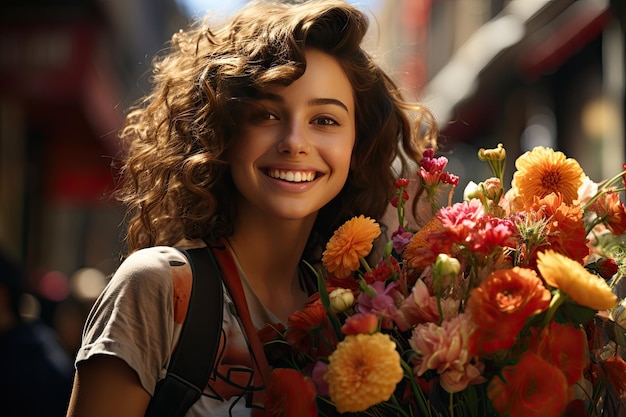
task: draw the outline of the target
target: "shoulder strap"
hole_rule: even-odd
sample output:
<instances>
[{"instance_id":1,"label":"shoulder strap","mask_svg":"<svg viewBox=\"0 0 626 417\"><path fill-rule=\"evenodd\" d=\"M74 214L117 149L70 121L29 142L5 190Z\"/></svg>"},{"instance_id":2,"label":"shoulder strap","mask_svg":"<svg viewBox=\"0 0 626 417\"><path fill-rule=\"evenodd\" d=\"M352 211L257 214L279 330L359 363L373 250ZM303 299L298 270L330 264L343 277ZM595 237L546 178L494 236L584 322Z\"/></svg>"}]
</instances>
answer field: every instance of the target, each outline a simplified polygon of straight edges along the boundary
<instances>
[{"instance_id":1,"label":"shoulder strap","mask_svg":"<svg viewBox=\"0 0 626 417\"><path fill-rule=\"evenodd\" d=\"M187 314L181 332L178 343L172 354L166 377L158 383L145 415L147 417L169 417L184 416L188 410L200 397L208 382L216 357L221 334L223 315L223 300L222 281L220 270L209 247L185 250L178 248L188 259L193 274L192 287Z\"/></svg>"},{"instance_id":2,"label":"shoulder strap","mask_svg":"<svg viewBox=\"0 0 626 417\"><path fill-rule=\"evenodd\" d=\"M245 295L237 269L235 262L226 246L226 242L222 241L222 245L212 247L212 252L220 264L223 275L224 282L232 298L250 346L253 359L255 386L264 386L264 389L253 393L252 417L264 416L265 389L271 378L271 369L266 358L261 341L251 319Z\"/></svg>"}]
</instances>

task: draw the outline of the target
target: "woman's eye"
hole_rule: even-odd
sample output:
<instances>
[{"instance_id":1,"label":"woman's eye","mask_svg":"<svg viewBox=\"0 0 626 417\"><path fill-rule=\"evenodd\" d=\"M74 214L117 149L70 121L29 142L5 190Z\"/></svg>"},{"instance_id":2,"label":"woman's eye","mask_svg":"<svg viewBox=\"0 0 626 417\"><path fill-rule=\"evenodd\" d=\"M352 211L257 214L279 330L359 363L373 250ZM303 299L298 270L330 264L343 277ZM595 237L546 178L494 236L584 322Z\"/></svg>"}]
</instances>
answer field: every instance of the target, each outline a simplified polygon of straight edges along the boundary
<instances>
[{"instance_id":1,"label":"woman's eye","mask_svg":"<svg viewBox=\"0 0 626 417\"><path fill-rule=\"evenodd\" d=\"M276 114L263 107L255 107L248 110L250 111L245 112L244 115L248 122L254 123L258 123L266 121L279 120Z\"/></svg>"},{"instance_id":2,"label":"woman's eye","mask_svg":"<svg viewBox=\"0 0 626 417\"><path fill-rule=\"evenodd\" d=\"M315 119L314 118L313 123L316 124L326 126L336 125L340 125L339 124L335 119L328 117L319 117Z\"/></svg>"}]
</instances>

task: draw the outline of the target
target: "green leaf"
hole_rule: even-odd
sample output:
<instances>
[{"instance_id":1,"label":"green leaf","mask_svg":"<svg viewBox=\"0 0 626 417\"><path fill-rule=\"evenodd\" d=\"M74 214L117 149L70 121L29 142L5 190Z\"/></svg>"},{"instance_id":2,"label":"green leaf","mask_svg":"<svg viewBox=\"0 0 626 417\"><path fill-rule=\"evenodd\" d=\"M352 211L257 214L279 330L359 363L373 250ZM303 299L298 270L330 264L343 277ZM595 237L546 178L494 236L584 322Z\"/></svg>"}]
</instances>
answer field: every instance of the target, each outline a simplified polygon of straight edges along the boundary
<instances>
[{"instance_id":1,"label":"green leaf","mask_svg":"<svg viewBox=\"0 0 626 417\"><path fill-rule=\"evenodd\" d=\"M558 323L566 323L583 324L588 322L593 319L597 311L594 309L577 304L578 303L564 302L557 311L554 318Z\"/></svg>"}]
</instances>

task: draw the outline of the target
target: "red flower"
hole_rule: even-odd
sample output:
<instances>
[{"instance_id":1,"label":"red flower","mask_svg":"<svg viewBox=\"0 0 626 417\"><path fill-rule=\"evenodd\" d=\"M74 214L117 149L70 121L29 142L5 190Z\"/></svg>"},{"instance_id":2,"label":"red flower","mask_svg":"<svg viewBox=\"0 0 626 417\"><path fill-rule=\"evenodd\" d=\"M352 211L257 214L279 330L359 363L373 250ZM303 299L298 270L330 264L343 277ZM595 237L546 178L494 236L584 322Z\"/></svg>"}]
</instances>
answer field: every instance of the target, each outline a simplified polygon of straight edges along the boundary
<instances>
[{"instance_id":1,"label":"red flower","mask_svg":"<svg viewBox=\"0 0 626 417\"><path fill-rule=\"evenodd\" d=\"M546 310L550 303L550 293L543 285L542 281L533 270L524 268L515 267L511 269L496 270L484 279L479 287L472 290L467 305L473 319L477 326L471 340L472 351L480 354L485 353L492 353L499 349L506 349L512 346L515 342L517 335L531 315L537 314Z\"/></svg>"},{"instance_id":2,"label":"red flower","mask_svg":"<svg viewBox=\"0 0 626 417\"><path fill-rule=\"evenodd\" d=\"M379 281L383 282L390 278L394 273L400 273L400 269L398 261L394 258L390 256L389 260L382 259L376 267L370 272L365 273L364 276L365 281L369 284ZM389 263L391 263L391 268L389 264Z\"/></svg>"},{"instance_id":3,"label":"red flower","mask_svg":"<svg viewBox=\"0 0 626 417\"><path fill-rule=\"evenodd\" d=\"M405 178L397 178L395 182L395 186L396 188L400 188L407 187L409 184L409 179Z\"/></svg>"},{"instance_id":4,"label":"red flower","mask_svg":"<svg viewBox=\"0 0 626 417\"><path fill-rule=\"evenodd\" d=\"M347 318L341 329L341 330L344 335L361 334L370 334L375 332L378 328L378 319L377 315L370 313L358 313L354 315Z\"/></svg>"},{"instance_id":5,"label":"red flower","mask_svg":"<svg viewBox=\"0 0 626 417\"><path fill-rule=\"evenodd\" d=\"M321 303L308 304L303 310L296 311L288 319L288 329L286 333L286 339L295 349L309 355L313 358L324 357L328 357L334 347L338 342L338 338L327 316L327 311Z\"/></svg>"},{"instance_id":6,"label":"red flower","mask_svg":"<svg viewBox=\"0 0 626 417\"><path fill-rule=\"evenodd\" d=\"M582 377L583 371L586 365L587 351L586 335L583 329L575 327L571 325L557 323L553 321L531 342L531 349L545 359L548 360L563 372L566 377L569 386L574 385Z\"/></svg>"},{"instance_id":7,"label":"red flower","mask_svg":"<svg viewBox=\"0 0 626 417\"><path fill-rule=\"evenodd\" d=\"M495 410L502 415L507 415L511 417L558 417L565 410L568 400L568 387L564 374L557 368L534 353L526 352L522 356L517 364L503 368L500 376L496 376L490 381L487 394Z\"/></svg>"},{"instance_id":8,"label":"red flower","mask_svg":"<svg viewBox=\"0 0 626 417\"><path fill-rule=\"evenodd\" d=\"M273 371L267 391L267 396L265 401L266 417L290 417L294 416L303 417L318 417L316 402L316 389L313 381L295 369L278 368Z\"/></svg>"}]
</instances>

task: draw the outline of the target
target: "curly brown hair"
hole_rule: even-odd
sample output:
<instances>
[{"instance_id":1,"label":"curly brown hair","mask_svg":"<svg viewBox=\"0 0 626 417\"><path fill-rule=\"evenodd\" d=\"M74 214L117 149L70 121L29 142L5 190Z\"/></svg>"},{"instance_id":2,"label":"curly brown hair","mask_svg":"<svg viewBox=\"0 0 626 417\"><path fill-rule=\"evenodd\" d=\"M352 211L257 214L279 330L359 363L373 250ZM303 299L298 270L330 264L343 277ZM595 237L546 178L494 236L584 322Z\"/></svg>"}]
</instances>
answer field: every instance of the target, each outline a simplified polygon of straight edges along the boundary
<instances>
[{"instance_id":1,"label":"curly brown hair","mask_svg":"<svg viewBox=\"0 0 626 417\"><path fill-rule=\"evenodd\" d=\"M319 49L337 59L351 83L355 96L356 138L352 168L346 184L338 196L319 212L309 245L324 243L338 226L353 215L362 214L378 219L382 216L394 191L394 181L398 176L405 175L421 157L423 149L435 143L437 131L431 114L419 104L405 101L396 84L361 46L369 25L367 16L360 10L340 0L323 0L291 4L268 2L251 2L220 29L212 31L206 21L193 22L187 30L174 34L168 49L153 59L153 89L130 110L120 136L127 152L121 172L118 196L128 207L127 245L129 252L152 245L173 245L182 238L202 238L211 240L230 235L233 222L236 191L223 155L237 131L238 103L273 84L288 85L303 74L306 64L304 57L306 48Z\"/></svg>"}]
</instances>

